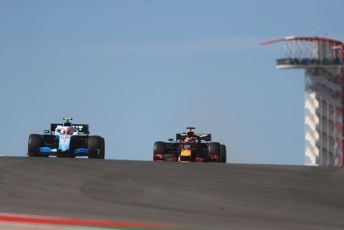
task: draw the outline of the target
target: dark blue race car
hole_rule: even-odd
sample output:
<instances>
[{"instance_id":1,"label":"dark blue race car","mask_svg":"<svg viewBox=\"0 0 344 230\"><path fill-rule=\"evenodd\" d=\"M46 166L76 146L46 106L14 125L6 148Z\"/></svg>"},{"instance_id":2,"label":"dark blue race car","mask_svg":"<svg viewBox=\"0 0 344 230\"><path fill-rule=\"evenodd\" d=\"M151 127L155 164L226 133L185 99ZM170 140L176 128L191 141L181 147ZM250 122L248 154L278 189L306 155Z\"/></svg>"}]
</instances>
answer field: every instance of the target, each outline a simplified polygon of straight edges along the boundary
<instances>
[{"instance_id":1,"label":"dark blue race car","mask_svg":"<svg viewBox=\"0 0 344 230\"><path fill-rule=\"evenodd\" d=\"M99 136L89 136L89 125L85 124L72 124L71 122L72 118L64 118L64 123L59 124L57 123L52 123L50 130L45 130L43 134L30 134L28 142L28 153L27 153L29 157L47 157L51 156L62 157L69 157L88 156L88 158L93 158L104 159L105 155L105 141L103 137Z\"/></svg>"}]
</instances>

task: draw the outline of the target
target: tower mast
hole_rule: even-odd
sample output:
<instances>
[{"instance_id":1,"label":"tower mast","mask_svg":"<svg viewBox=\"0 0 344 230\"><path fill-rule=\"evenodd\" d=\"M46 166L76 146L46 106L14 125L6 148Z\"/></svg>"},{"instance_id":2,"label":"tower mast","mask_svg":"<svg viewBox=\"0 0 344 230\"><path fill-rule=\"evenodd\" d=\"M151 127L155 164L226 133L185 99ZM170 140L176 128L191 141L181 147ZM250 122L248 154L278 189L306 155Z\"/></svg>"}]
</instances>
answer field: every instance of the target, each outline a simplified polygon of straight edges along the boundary
<instances>
[{"instance_id":1,"label":"tower mast","mask_svg":"<svg viewBox=\"0 0 344 230\"><path fill-rule=\"evenodd\" d=\"M304 129L305 133L305 165L338 166L343 167L344 141L344 78L344 43L340 41L332 39L319 37L297 37L291 36L280 39L265 42L261 45L269 45L280 42L284 42L284 57L277 59L277 63L276 67L279 69L305 69L305 75L304 119L305 123Z\"/></svg>"}]
</instances>

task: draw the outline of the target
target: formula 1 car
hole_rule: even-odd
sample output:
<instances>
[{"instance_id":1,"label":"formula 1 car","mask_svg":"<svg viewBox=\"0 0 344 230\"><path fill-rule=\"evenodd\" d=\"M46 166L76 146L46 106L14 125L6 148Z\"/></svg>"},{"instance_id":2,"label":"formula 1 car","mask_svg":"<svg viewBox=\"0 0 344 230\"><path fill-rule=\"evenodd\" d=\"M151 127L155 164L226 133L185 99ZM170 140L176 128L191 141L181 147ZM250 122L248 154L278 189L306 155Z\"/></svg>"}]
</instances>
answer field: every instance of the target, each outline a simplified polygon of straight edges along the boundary
<instances>
[{"instance_id":1,"label":"formula 1 car","mask_svg":"<svg viewBox=\"0 0 344 230\"><path fill-rule=\"evenodd\" d=\"M165 142L159 141L155 142L153 150L153 161L165 161L188 162L211 162L226 163L226 146L217 142L211 142L211 134L196 134L193 130L196 128L192 127L187 127L187 132L181 133L176 133L176 140L170 139L169 138L169 142Z\"/></svg>"},{"instance_id":2,"label":"formula 1 car","mask_svg":"<svg viewBox=\"0 0 344 230\"><path fill-rule=\"evenodd\" d=\"M30 134L28 142L28 150L27 155L30 157L47 157L51 156L62 157L68 157L72 158L80 156L88 156L88 158L93 158L104 159L105 155L105 139L100 136L89 136L89 125L85 124L73 124L70 122L73 118L63 118L64 122L63 124L52 123L50 130L45 130L43 134Z\"/></svg>"}]
</instances>

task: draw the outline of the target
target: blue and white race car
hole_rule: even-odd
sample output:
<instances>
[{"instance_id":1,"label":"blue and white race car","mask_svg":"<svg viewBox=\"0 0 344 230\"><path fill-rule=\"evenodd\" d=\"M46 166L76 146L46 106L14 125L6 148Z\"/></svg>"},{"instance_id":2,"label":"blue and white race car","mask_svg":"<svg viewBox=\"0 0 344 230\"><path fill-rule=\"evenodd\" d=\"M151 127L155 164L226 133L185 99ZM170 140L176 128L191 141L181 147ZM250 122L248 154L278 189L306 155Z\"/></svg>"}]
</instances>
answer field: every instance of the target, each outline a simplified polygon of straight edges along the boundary
<instances>
[{"instance_id":1,"label":"blue and white race car","mask_svg":"<svg viewBox=\"0 0 344 230\"><path fill-rule=\"evenodd\" d=\"M99 136L89 136L89 126L86 124L72 124L71 122L72 118L64 118L64 123L62 124L52 123L50 130L45 130L43 134L30 134L28 142L28 153L27 153L29 157L47 157L51 156L62 157L70 157L72 158L80 156L88 156L88 158L93 158L104 159L105 155L105 141L103 137Z\"/></svg>"}]
</instances>

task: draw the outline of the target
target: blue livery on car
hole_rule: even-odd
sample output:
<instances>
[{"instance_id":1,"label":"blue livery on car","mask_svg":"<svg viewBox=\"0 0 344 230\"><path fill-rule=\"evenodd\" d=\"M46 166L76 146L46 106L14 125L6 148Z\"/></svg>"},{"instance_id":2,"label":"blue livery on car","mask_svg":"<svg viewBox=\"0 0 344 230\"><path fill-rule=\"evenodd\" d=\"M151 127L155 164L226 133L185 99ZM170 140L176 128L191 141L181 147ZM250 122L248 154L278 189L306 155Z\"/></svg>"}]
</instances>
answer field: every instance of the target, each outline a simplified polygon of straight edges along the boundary
<instances>
[{"instance_id":1,"label":"blue livery on car","mask_svg":"<svg viewBox=\"0 0 344 230\"><path fill-rule=\"evenodd\" d=\"M27 153L29 157L47 157L51 156L62 157L73 157L86 156L89 158L95 158L104 159L105 155L105 139L100 136L89 136L89 125L85 124L72 124L71 122L72 118L64 118L64 123L52 123L49 131L45 129L44 134L31 134L29 138L28 145L28 153Z\"/></svg>"}]
</instances>

